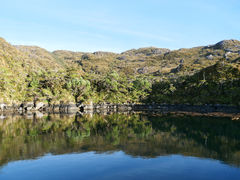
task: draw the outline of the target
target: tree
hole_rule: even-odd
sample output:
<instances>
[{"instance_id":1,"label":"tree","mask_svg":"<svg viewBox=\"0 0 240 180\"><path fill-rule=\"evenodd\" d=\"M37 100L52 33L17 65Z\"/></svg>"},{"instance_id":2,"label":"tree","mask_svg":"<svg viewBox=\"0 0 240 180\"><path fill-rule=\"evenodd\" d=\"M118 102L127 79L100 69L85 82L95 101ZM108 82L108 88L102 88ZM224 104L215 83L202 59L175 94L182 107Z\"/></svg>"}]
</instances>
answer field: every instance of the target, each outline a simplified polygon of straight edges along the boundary
<instances>
[{"instance_id":1,"label":"tree","mask_svg":"<svg viewBox=\"0 0 240 180\"><path fill-rule=\"evenodd\" d=\"M151 87L152 84L151 83L148 79L140 77L136 78L133 82L133 92L132 92L134 100L142 101L143 99L144 98L149 94Z\"/></svg>"},{"instance_id":2,"label":"tree","mask_svg":"<svg viewBox=\"0 0 240 180\"><path fill-rule=\"evenodd\" d=\"M33 100L34 107L36 107L36 103L39 97L41 87L40 89L40 83L38 78L37 75L32 75L31 79L27 80L30 82L28 82L27 95L28 96L34 99Z\"/></svg>"},{"instance_id":3,"label":"tree","mask_svg":"<svg viewBox=\"0 0 240 180\"><path fill-rule=\"evenodd\" d=\"M76 78L72 79L67 82L67 86L68 90L70 90L75 99L76 104L77 103L79 99L79 97L87 94L90 89L90 83L89 81L84 79L81 76L80 78Z\"/></svg>"}]
</instances>

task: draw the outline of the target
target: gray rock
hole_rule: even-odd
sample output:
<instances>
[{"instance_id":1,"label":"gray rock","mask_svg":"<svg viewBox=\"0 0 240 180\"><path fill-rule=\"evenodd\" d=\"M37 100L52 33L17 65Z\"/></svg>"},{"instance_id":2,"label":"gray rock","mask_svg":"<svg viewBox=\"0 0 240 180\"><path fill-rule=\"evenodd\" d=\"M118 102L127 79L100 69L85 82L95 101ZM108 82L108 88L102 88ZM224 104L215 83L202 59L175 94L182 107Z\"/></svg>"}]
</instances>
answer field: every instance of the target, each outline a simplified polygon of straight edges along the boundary
<instances>
[{"instance_id":1,"label":"gray rock","mask_svg":"<svg viewBox=\"0 0 240 180\"><path fill-rule=\"evenodd\" d=\"M116 58L119 60L127 60L127 57L125 56L121 56Z\"/></svg>"},{"instance_id":2,"label":"gray rock","mask_svg":"<svg viewBox=\"0 0 240 180\"><path fill-rule=\"evenodd\" d=\"M185 65L181 64L175 68L174 67L171 71L171 73L176 73L181 71L184 67L184 66Z\"/></svg>"},{"instance_id":3,"label":"gray rock","mask_svg":"<svg viewBox=\"0 0 240 180\"><path fill-rule=\"evenodd\" d=\"M144 68L140 68L136 71L140 74L146 74L148 72L148 68L146 67L142 67Z\"/></svg>"},{"instance_id":4,"label":"gray rock","mask_svg":"<svg viewBox=\"0 0 240 180\"><path fill-rule=\"evenodd\" d=\"M208 60L211 60L215 57L211 54L206 57Z\"/></svg>"},{"instance_id":5,"label":"gray rock","mask_svg":"<svg viewBox=\"0 0 240 180\"><path fill-rule=\"evenodd\" d=\"M83 55L82 55L81 59L84 60L89 60L90 59L89 55L85 54Z\"/></svg>"},{"instance_id":6,"label":"gray rock","mask_svg":"<svg viewBox=\"0 0 240 180\"><path fill-rule=\"evenodd\" d=\"M227 58L230 53L231 55L231 52L229 51L224 54L224 58Z\"/></svg>"},{"instance_id":7,"label":"gray rock","mask_svg":"<svg viewBox=\"0 0 240 180\"><path fill-rule=\"evenodd\" d=\"M180 59L182 60L179 61L181 64L184 63L184 59Z\"/></svg>"},{"instance_id":8,"label":"gray rock","mask_svg":"<svg viewBox=\"0 0 240 180\"><path fill-rule=\"evenodd\" d=\"M19 108L20 109L21 108L23 110L29 111L33 109L34 105L33 102L25 102L27 103L22 103Z\"/></svg>"},{"instance_id":9,"label":"gray rock","mask_svg":"<svg viewBox=\"0 0 240 180\"><path fill-rule=\"evenodd\" d=\"M67 105L67 111L70 112L75 112L79 111L80 108L75 104L73 103L71 103Z\"/></svg>"},{"instance_id":10,"label":"gray rock","mask_svg":"<svg viewBox=\"0 0 240 180\"><path fill-rule=\"evenodd\" d=\"M108 52L101 51L97 51L93 53L95 56L101 57L106 56L113 55L116 53Z\"/></svg>"},{"instance_id":11,"label":"gray rock","mask_svg":"<svg viewBox=\"0 0 240 180\"><path fill-rule=\"evenodd\" d=\"M130 56L134 56L141 55L139 56L146 55L144 56L159 55L164 54L168 52L170 52L170 50L169 49L161 48L150 47L146 47L146 48L133 49L126 51L120 54L125 54Z\"/></svg>"},{"instance_id":12,"label":"gray rock","mask_svg":"<svg viewBox=\"0 0 240 180\"><path fill-rule=\"evenodd\" d=\"M194 61L194 64L200 64L200 60L198 59Z\"/></svg>"},{"instance_id":13,"label":"gray rock","mask_svg":"<svg viewBox=\"0 0 240 180\"><path fill-rule=\"evenodd\" d=\"M36 104L36 108L34 109L38 110L42 109L47 105L42 102L40 102Z\"/></svg>"},{"instance_id":14,"label":"gray rock","mask_svg":"<svg viewBox=\"0 0 240 180\"><path fill-rule=\"evenodd\" d=\"M240 41L232 39L230 40L225 40L221 41L214 45L212 47L216 49L221 49L227 51L234 51L238 50L240 45Z\"/></svg>"},{"instance_id":15,"label":"gray rock","mask_svg":"<svg viewBox=\"0 0 240 180\"><path fill-rule=\"evenodd\" d=\"M7 105L3 103L1 103L0 106L0 110L4 111L2 110L6 109Z\"/></svg>"},{"instance_id":16,"label":"gray rock","mask_svg":"<svg viewBox=\"0 0 240 180\"><path fill-rule=\"evenodd\" d=\"M169 49L159 48L154 49L152 50L152 54L154 54L159 55L164 54L170 51Z\"/></svg>"},{"instance_id":17,"label":"gray rock","mask_svg":"<svg viewBox=\"0 0 240 180\"><path fill-rule=\"evenodd\" d=\"M33 107L31 106L27 107L26 106L25 110L29 111L33 109Z\"/></svg>"}]
</instances>

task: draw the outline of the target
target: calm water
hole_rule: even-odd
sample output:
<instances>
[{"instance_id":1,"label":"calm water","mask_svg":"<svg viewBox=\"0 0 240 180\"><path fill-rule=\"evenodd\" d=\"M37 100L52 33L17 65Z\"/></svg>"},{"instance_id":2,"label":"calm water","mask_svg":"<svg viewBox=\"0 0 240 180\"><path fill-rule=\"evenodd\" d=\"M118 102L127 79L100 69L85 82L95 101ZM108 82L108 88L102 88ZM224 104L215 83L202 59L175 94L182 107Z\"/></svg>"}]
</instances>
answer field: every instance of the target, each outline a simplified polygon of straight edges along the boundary
<instances>
[{"instance_id":1,"label":"calm water","mask_svg":"<svg viewBox=\"0 0 240 180\"><path fill-rule=\"evenodd\" d=\"M91 115L75 116L45 115L40 118L36 117L10 116L0 120L0 179L32 179L115 179L113 180L122 179L126 180L131 179L188 179L190 180L205 179L214 180L212 179L240 180L240 121L233 121L229 118L179 116L173 115L146 115L142 114L126 115L122 114L100 115L95 114Z\"/></svg>"}]
</instances>

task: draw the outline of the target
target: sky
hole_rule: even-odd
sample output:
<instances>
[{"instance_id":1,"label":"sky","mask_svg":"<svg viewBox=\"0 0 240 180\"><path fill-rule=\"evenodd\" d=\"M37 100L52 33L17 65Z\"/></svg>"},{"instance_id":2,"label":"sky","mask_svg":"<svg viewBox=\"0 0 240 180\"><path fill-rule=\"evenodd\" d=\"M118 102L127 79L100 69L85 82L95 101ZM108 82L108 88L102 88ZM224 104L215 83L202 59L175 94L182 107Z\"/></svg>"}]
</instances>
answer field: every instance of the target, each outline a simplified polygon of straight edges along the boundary
<instances>
[{"instance_id":1,"label":"sky","mask_svg":"<svg viewBox=\"0 0 240 180\"><path fill-rule=\"evenodd\" d=\"M224 39L236 39L240 40L240 0L0 0L0 36L12 44L31 45L36 45L51 51L62 49L87 52L102 51L122 52L129 49L152 46L156 47L173 49L188 48L197 46L213 44Z\"/></svg>"}]
</instances>

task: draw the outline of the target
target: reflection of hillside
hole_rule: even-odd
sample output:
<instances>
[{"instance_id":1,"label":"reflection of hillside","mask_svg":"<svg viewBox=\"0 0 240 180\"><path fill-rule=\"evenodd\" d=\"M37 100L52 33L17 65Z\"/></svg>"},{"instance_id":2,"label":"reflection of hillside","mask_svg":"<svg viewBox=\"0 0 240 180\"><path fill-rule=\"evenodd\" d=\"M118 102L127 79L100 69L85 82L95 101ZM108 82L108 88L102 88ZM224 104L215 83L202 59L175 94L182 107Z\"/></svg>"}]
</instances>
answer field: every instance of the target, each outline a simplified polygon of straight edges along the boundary
<instances>
[{"instance_id":1,"label":"reflection of hillside","mask_svg":"<svg viewBox=\"0 0 240 180\"><path fill-rule=\"evenodd\" d=\"M233 121L229 118L213 117L193 117L189 116L181 117L177 117L171 116L173 117L152 117L151 119L152 125L156 130L161 132L163 131L172 132L171 134L175 136L176 135L181 138L192 139L198 144L206 147L211 154L210 158L213 158L225 161L234 161L235 164L240 164L240 155L236 155L240 153L240 121Z\"/></svg>"},{"instance_id":2,"label":"reflection of hillside","mask_svg":"<svg viewBox=\"0 0 240 180\"><path fill-rule=\"evenodd\" d=\"M114 114L105 116L96 114L92 117L86 116L81 117L71 116L46 116L40 119L27 119L23 117L12 116L0 121L0 164L4 164L10 161L35 158L43 155L47 153L59 154L76 152L95 151L100 153L121 150L130 155L135 156L141 156L147 158L153 158L157 156L172 154L180 154L190 156L218 159L231 164L240 165L240 122L231 120L227 118L199 117L192 117L188 116L182 117L165 116L159 117L150 117L138 115L130 115Z\"/></svg>"}]
</instances>

